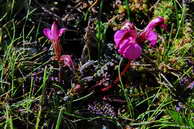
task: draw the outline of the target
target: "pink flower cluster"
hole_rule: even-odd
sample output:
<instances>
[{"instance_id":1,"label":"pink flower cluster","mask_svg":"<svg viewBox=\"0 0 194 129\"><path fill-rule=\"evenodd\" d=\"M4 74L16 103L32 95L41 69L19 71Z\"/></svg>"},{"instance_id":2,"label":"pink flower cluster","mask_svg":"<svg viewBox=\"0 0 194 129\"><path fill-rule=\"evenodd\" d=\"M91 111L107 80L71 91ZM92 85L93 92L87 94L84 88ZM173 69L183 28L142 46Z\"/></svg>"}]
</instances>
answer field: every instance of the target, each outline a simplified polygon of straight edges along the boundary
<instances>
[{"instance_id":1,"label":"pink flower cluster","mask_svg":"<svg viewBox=\"0 0 194 129\"><path fill-rule=\"evenodd\" d=\"M162 28L166 29L166 24L164 24L164 18L162 17L158 17L154 19L150 21L150 22L143 31L138 33L134 25L130 22L126 22L123 27L114 34L114 39L116 46L117 49L118 47L118 52L126 58L129 59L136 59L141 56L142 50L142 49L140 45L138 45L146 40L150 41L150 45L153 46L155 46L157 42L158 37L157 33L153 31L156 26L160 26Z\"/></svg>"},{"instance_id":2,"label":"pink flower cluster","mask_svg":"<svg viewBox=\"0 0 194 129\"><path fill-rule=\"evenodd\" d=\"M53 49L54 49L54 53L55 55L54 59L59 61L62 62L63 62L64 66L66 66L70 68L74 68L74 65L72 60L71 55L61 55L62 53L62 47L60 43L60 38L65 31L69 31L67 30L69 29L65 28L58 29L58 26L55 21L52 25L50 30L50 28L44 28L43 31L44 35L51 41Z\"/></svg>"}]
</instances>

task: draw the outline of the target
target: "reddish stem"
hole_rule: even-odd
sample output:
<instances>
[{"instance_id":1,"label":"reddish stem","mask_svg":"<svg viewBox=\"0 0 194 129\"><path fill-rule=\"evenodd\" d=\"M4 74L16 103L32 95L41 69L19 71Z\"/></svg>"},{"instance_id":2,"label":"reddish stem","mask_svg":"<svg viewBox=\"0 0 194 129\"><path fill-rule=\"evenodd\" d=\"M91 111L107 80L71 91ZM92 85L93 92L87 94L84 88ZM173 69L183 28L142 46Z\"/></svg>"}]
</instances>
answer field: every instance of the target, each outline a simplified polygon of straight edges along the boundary
<instances>
[{"instance_id":1,"label":"reddish stem","mask_svg":"<svg viewBox=\"0 0 194 129\"><path fill-rule=\"evenodd\" d=\"M52 46L54 50L55 58L57 61L60 61L60 59L62 51L62 47L60 43L60 40L56 40L52 41Z\"/></svg>"},{"instance_id":2,"label":"reddish stem","mask_svg":"<svg viewBox=\"0 0 194 129\"><path fill-rule=\"evenodd\" d=\"M125 76L126 71L127 72L131 65L131 62L130 59L120 74L120 76L121 78L124 74ZM111 88L112 88L112 85L110 85L106 87L101 89L101 91L104 91L102 92L107 91ZM117 76L117 77L113 82L113 84L117 84L118 83L120 79L119 80L119 76Z\"/></svg>"},{"instance_id":3,"label":"reddish stem","mask_svg":"<svg viewBox=\"0 0 194 129\"><path fill-rule=\"evenodd\" d=\"M120 74L121 78L124 74L125 76L126 71L127 72L131 65L131 62L130 59ZM119 75L114 81L113 83L116 84L118 83L120 79L119 80Z\"/></svg>"}]
</instances>

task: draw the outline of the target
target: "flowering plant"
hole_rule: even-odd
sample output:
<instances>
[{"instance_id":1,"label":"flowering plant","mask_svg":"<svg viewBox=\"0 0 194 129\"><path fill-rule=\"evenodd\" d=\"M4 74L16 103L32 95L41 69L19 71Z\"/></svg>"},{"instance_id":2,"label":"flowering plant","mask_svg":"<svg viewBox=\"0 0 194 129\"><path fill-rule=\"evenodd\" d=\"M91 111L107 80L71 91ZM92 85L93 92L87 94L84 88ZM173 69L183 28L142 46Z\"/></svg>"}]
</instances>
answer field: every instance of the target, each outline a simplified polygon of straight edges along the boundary
<instances>
[{"instance_id":1,"label":"flowering plant","mask_svg":"<svg viewBox=\"0 0 194 129\"><path fill-rule=\"evenodd\" d=\"M52 27L51 25L51 29L49 28L44 28L43 31L44 35L51 41L53 49L54 49L55 57L56 60L60 60L60 58L62 51L62 47L60 43L60 38L62 35L67 29L65 28L58 29L58 27L56 23L57 22L53 22Z\"/></svg>"},{"instance_id":2,"label":"flowering plant","mask_svg":"<svg viewBox=\"0 0 194 129\"><path fill-rule=\"evenodd\" d=\"M44 35L51 41L53 49L54 49L54 53L55 55L54 59L58 61L63 63L64 67L66 67L66 66L70 68L73 68L74 70L74 65L72 59L70 55L62 55L62 47L60 43L60 38L64 32L68 30L67 28L62 28L58 29L58 26L55 21L52 25L50 30L50 28L44 28L43 31Z\"/></svg>"},{"instance_id":3,"label":"flowering plant","mask_svg":"<svg viewBox=\"0 0 194 129\"><path fill-rule=\"evenodd\" d=\"M126 22L123 27L114 34L114 39L116 46L117 49L118 47L118 52L126 58L130 59L134 59L138 58L141 54L142 53L142 49L140 45L138 45L146 40L150 41L150 45L153 46L155 46L157 42L158 37L157 33L153 31L155 27L159 26L165 29L166 29L166 24L164 24L164 18L162 17L158 17L154 19L150 21L150 22L142 32L138 33L134 25L130 22Z\"/></svg>"}]
</instances>

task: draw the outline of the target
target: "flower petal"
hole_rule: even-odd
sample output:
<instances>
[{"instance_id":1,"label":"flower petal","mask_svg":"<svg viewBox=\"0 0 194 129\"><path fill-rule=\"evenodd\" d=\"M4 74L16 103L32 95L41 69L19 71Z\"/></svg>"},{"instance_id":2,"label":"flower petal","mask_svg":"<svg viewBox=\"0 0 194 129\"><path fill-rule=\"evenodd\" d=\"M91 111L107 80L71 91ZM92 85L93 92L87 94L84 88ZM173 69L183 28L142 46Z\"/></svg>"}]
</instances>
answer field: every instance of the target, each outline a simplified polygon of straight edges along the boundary
<instances>
[{"instance_id":1,"label":"flower petal","mask_svg":"<svg viewBox=\"0 0 194 129\"><path fill-rule=\"evenodd\" d=\"M137 32L135 26L130 22L126 22L121 29L123 30L127 30L131 38L132 37L134 39L138 38L137 37Z\"/></svg>"},{"instance_id":2,"label":"flower petal","mask_svg":"<svg viewBox=\"0 0 194 129\"><path fill-rule=\"evenodd\" d=\"M134 44L130 44L128 47L128 48L125 49L123 56L126 58L130 59L134 59L138 58L141 54L142 52L142 48L136 43L132 43Z\"/></svg>"},{"instance_id":3,"label":"flower petal","mask_svg":"<svg viewBox=\"0 0 194 129\"><path fill-rule=\"evenodd\" d=\"M51 34L53 38L53 40L57 40L59 37L59 32L58 27L56 23L57 22L53 22L52 26L51 27Z\"/></svg>"},{"instance_id":4,"label":"flower petal","mask_svg":"<svg viewBox=\"0 0 194 129\"><path fill-rule=\"evenodd\" d=\"M165 23L164 25L164 18L162 17L158 17L154 19L149 22L149 23L143 31L143 32L140 33L138 37L138 43L141 43L145 41L146 40L147 40L151 41L151 45L155 46L153 45L155 45L157 41L156 42L157 38L157 33L156 33L152 31L156 28L155 27L159 26L164 29L167 27Z\"/></svg>"},{"instance_id":5,"label":"flower petal","mask_svg":"<svg viewBox=\"0 0 194 129\"><path fill-rule=\"evenodd\" d=\"M116 33L114 35L114 39L117 49L121 43L121 42L124 38L124 36L129 32L126 30L120 30L116 31Z\"/></svg>"},{"instance_id":6,"label":"flower petal","mask_svg":"<svg viewBox=\"0 0 194 129\"><path fill-rule=\"evenodd\" d=\"M121 55L123 54L125 50L130 44L131 43L133 43L129 40L131 39L126 39L122 41L122 44L120 44L118 51Z\"/></svg>"},{"instance_id":7,"label":"flower petal","mask_svg":"<svg viewBox=\"0 0 194 129\"><path fill-rule=\"evenodd\" d=\"M53 38L51 34L51 30L48 28L44 28L43 31L44 35L50 40L54 39Z\"/></svg>"},{"instance_id":8,"label":"flower petal","mask_svg":"<svg viewBox=\"0 0 194 129\"><path fill-rule=\"evenodd\" d=\"M63 33L68 29L66 28L61 28L59 31L58 36L61 37Z\"/></svg>"},{"instance_id":9,"label":"flower petal","mask_svg":"<svg viewBox=\"0 0 194 129\"><path fill-rule=\"evenodd\" d=\"M115 33L114 38L115 43L117 48L120 48L120 45L124 43L123 41L126 40L132 41L132 42L136 40L137 35L136 30L128 30L124 29L126 30L119 30Z\"/></svg>"},{"instance_id":10,"label":"flower petal","mask_svg":"<svg viewBox=\"0 0 194 129\"><path fill-rule=\"evenodd\" d=\"M148 33L146 39L150 41L151 46L155 46L157 42L157 38L158 36L156 32L152 31Z\"/></svg>"},{"instance_id":11,"label":"flower petal","mask_svg":"<svg viewBox=\"0 0 194 129\"><path fill-rule=\"evenodd\" d=\"M164 23L164 18L159 16L159 17L156 18L150 21L148 25L146 26L145 31L151 31L157 26L165 26L163 25Z\"/></svg>"}]
</instances>

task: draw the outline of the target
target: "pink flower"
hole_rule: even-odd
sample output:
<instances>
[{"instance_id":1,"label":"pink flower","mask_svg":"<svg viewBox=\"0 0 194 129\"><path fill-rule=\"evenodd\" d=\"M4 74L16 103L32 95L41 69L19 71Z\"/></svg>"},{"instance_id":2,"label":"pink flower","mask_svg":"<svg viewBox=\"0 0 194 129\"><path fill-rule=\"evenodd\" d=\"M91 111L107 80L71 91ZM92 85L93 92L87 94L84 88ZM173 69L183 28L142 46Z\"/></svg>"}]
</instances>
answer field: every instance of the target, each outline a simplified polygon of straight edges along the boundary
<instances>
[{"instance_id":1,"label":"pink flower","mask_svg":"<svg viewBox=\"0 0 194 129\"><path fill-rule=\"evenodd\" d=\"M117 31L114 36L114 40L116 44L117 49L118 47L118 52L126 58L130 59L134 59L138 58L141 54L142 49L141 48L136 41L137 37L137 33L135 28L133 24L129 22L127 22L122 28L122 29Z\"/></svg>"},{"instance_id":2,"label":"pink flower","mask_svg":"<svg viewBox=\"0 0 194 129\"><path fill-rule=\"evenodd\" d=\"M69 67L70 69L74 69L74 65L73 61L71 57L71 55L62 55L60 58L60 62L61 60L65 68L66 66Z\"/></svg>"},{"instance_id":3,"label":"pink flower","mask_svg":"<svg viewBox=\"0 0 194 129\"><path fill-rule=\"evenodd\" d=\"M52 27L51 25L51 29L49 28L44 28L43 31L44 35L47 36L48 39L52 41L53 40L57 41L67 29L65 28L58 29L58 24L57 26L56 22L53 22Z\"/></svg>"},{"instance_id":4,"label":"pink flower","mask_svg":"<svg viewBox=\"0 0 194 129\"><path fill-rule=\"evenodd\" d=\"M157 33L153 31L156 26L161 26L159 27L165 28L166 26L166 24L164 24L164 20L162 17L158 17L154 19L146 26L146 27L141 33L137 33L135 26L131 23L130 22L126 22L122 28L116 32L114 36L114 40L116 45L116 48L118 48L118 52L126 58L129 59L134 59L138 58L141 54L142 53L142 49L140 45L138 45L146 40L150 41L150 45L154 47L157 41Z\"/></svg>"},{"instance_id":5,"label":"pink flower","mask_svg":"<svg viewBox=\"0 0 194 129\"><path fill-rule=\"evenodd\" d=\"M44 28L43 31L44 35L52 42L52 47L53 47L56 59L59 60L62 52L62 47L60 43L60 38L62 35L67 29L65 28L58 29L58 27L56 23L57 22L53 22L52 27L51 25L51 29L49 28Z\"/></svg>"},{"instance_id":6,"label":"pink flower","mask_svg":"<svg viewBox=\"0 0 194 129\"><path fill-rule=\"evenodd\" d=\"M159 26L164 29L166 29L167 25L166 27L166 24L164 24L164 18L163 18L159 16L159 17L156 18L150 21L150 22L143 31L143 32L140 33L139 38L140 39L143 41L147 40L150 41L150 45L153 46L155 46L156 45L158 36L156 32L153 31L155 27Z\"/></svg>"}]
</instances>

